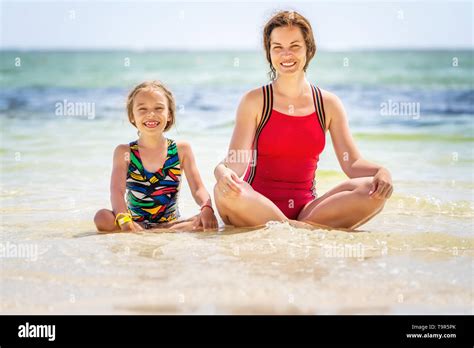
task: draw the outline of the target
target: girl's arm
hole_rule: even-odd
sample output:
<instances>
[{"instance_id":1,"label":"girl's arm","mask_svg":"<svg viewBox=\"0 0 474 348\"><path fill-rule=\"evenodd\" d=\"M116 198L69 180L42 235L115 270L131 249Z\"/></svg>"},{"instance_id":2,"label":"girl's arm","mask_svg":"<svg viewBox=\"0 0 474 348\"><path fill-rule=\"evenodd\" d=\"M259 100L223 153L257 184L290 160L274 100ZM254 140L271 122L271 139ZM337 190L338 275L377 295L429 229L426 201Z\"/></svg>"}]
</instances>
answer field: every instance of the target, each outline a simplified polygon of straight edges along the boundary
<instances>
[{"instance_id":1,"label":"girl's arm","mask_svg":"<svg viewBox=\"0 0 474 348\"><path fill-rule=\"evenodd\" d=\"M112 209L115 216L120 213L128 213L128 208L124 198L126 185L126 179L129 161L129 145L121 144L116 147L113 157L113 166L110 187ZM142 228L137 224L133 222L121 226L121 230L141 230Z\"/></svg>"},{"instance_id":2,"label":"girl's arm","mask_svg":"<svg viewBox=\"0 0 474 348\"><path fill-rule=\"evenodd\" d=\"M178 150L178 154L180 158L181 167L187 179L193 197L195 201L201 208L201 212L199 216L199 220L196 226L201 225L206 229L210 228L212 229L217 228L217 220L213 211L211 198L203 183L197 167L194 155L191 147L189 143L183 141L177 142Z\"/></svg>"}]
</instances>

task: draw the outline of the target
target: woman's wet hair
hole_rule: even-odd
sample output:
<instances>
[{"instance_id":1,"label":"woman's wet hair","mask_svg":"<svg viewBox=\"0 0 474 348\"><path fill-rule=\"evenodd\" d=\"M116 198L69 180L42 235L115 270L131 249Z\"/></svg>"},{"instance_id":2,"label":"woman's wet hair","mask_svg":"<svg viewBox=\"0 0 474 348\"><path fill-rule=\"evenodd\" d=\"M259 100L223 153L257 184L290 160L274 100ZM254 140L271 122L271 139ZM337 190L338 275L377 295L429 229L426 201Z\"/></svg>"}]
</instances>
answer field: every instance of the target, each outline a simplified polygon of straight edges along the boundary
<instances>
[{"instance_id":1,"label":"woman's wet hair","mask_svg":"<svg viewBox=\"0 0 474 348\"><path fill-rule=\"evenodd\" d=\"M314 37L312 28L308 20L303 16L297 12L293 11L281 11L272 16L270 20L265 24L263 32L263 43L266 54L266 57L270 67L269 75L271 80L276 79L276 71L271 61L270 48L271 46L270 39L272 31L276 28L283 27L289 27L296 26L300 28L303 36L306 48L306 62L303 70L306 71L308 64L314 56L316 52L316 43Z\"/></svg>"}]
</instances>

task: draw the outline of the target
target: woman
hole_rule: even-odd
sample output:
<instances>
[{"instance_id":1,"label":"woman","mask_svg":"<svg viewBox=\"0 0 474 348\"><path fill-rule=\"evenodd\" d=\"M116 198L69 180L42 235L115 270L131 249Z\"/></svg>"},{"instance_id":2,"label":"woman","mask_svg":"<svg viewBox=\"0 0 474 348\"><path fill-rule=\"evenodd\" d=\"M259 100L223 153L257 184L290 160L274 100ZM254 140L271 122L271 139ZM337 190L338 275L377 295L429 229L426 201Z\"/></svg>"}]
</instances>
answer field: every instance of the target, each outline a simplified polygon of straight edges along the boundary
<instances>
[{"instance_id":1,"label":"woman","mask_svg":"<svg viewBox=\"0 0 474 348\"><path fill-rule=\"evenodd\" d=\"M217 208L224 222L236 226L251 226L262 225L269 221L279 221L296 220L312 224L352 230L361 225L380 212L393 190L391 175L387 169L363 159L352 138L343 105L336 95L313 86L306 80L305 72L316 51L316 46L311 26L305 18L296 12L283 11L273 16L265 26L263 36L267 60L270 64L272 84L252 90L243 97L238 108L236 122L227 157L215 169L216 184L214 190ZM343 171L350 179L338 185L320 197L316 197L314 180L319 156L324 149L326 131L330 132L336 155Z\"/></svg>"}]
</instances>

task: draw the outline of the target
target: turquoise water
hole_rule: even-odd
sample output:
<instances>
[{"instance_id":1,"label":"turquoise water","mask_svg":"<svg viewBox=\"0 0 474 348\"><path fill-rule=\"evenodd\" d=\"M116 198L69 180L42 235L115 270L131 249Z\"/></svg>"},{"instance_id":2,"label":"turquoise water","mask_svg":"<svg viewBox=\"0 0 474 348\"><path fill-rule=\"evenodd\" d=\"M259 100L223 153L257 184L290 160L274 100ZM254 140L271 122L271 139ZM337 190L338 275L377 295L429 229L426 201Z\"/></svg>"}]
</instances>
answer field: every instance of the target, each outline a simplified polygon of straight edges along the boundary
<instances>
[{"instance_id":1,"label":"turquoise water","mask_svg":"<svg viewBox=\"0 0 474 348\"><path fill-rule=\"evenodd\" d=\"M237 87L249 85L252 87L266 82L267 63L262 52L175 52L99 51L53 52L3 51L1 63L2 80L9 88L20 87L107 88L113 87L126 88L144 79L159 78L174 86L196 85ZM473 52L469 50L451 51L359 51L337 52L318 52L308 69L308 78L319 85L386 86L405 88L413 87L429 89L440 89L444 88L469 90L472 86L472 78L474 63ZM15 58L20 58L21 67L15 66Z\"/></svg>"},{"instance_id":2,"label":"turquoise water","mask_svg":"<svg viewBox=\"0 0 474 348\"><path fill-rule=\"evenodd\" d=\"M1 187L0 196L2 243L32 244L40 251L36 261L23 258L2 258L1 310L8 313L133 312L241 313L254 312L317 313L389 313L466 312L472 297L473 160L474 62L472 51L363 51L354 52L319 52L308 73L308 80L339 95L345 106L354 138L363 156L390 169L396 190L384 210L355 234L296 229L284 224L273 224L254 232L226 231L216 234L157 234L89 236L94 230L92 218L96 210L110 206L108 189L114 147L137 138L134 129L126 120L124 105L128 89L145 79L161 79L175 92L178 107L177 126L168 136L191 141L206 188L212 192L214 166L226 153L238 102L245 91L267 83L267 66L260 52L2 52L0 66ZM329 138L318 167L318 195L347 179L340 169ZM345 257L327 258L324 252L328 247L363 244L364 256L361 260ZM187 216L198 213L188 188L184 185L179 209ZM95 111L57 114L57 103L85 103ZM407 114L383 107L413 105ZM353 300L343 295L352 288Z\"/></svg>"}]
</instances>

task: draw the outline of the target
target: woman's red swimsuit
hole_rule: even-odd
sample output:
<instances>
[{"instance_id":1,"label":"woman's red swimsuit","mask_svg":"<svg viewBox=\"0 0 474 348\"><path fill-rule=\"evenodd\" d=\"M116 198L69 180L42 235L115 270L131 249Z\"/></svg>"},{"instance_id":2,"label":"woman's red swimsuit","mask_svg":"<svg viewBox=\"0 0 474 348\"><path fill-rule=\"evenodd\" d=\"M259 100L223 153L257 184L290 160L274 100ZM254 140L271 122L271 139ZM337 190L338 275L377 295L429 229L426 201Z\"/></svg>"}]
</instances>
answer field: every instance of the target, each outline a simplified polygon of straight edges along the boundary
<instances>
[{"instance_id":1,"label":"woman's red swimsuit","mask_svg":"<svg viewBox=\"0 0 474 348\"><path fill-rule=\"evenodd\" d=\"M324 107L320 89L311 85L315 110L312 114L304 116L296 116L284 114L273 109L273 91L272 84L262 87L264 96L264 104L261 121L257 129L253 145L253 156L244 178L255 190L268 198L280 208L283 213L290 219L296 219L305 205L316 198L315 177L319 157L325 146L325 118Z\"/></svg>"}]
</instances>

